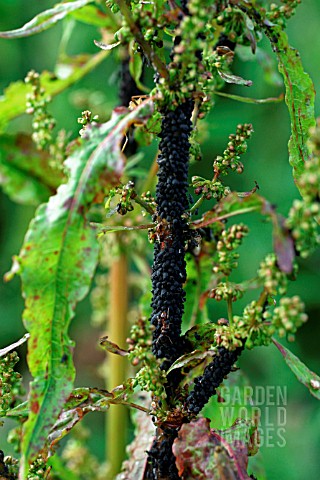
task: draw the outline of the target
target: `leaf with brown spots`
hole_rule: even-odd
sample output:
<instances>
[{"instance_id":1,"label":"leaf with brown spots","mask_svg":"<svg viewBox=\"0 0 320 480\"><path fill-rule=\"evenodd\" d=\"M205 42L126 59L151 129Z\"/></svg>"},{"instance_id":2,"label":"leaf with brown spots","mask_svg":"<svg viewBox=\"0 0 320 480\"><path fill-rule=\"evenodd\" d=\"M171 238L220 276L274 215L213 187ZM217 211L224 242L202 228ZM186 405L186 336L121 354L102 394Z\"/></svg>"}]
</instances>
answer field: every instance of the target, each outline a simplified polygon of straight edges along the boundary
<instances>
[{"instance_id":1,"label":"leaf with brown spots","mask_svg":"<svg viewBox=\"0 0 320 480\"><path fill-rule=\"evenodd\" d=\"M72 358L73 343L68 336L68 327L73 316L76 305L88 292L98 259L99 249L95 230L89 225L86 216L91 205L113 185L119 182L124 168L125 158L121 151L121 145L125 132L130 125L138 120L143 121L151 114L152 102L148 101L129 113L125 108L117 109L109 122L88 128L81 147L72 153L65 163L69 173L68 182L59 187L56 194L38 208L27 233L20 255L22 286L25 299L24 323L30 334L28 345L28 365L33 378L29 395L30 415L23 428L21 479L24 478L29 463L46 443L48 434L59 415L72 390L75 373Z\"/></svg>"}]
</instances>

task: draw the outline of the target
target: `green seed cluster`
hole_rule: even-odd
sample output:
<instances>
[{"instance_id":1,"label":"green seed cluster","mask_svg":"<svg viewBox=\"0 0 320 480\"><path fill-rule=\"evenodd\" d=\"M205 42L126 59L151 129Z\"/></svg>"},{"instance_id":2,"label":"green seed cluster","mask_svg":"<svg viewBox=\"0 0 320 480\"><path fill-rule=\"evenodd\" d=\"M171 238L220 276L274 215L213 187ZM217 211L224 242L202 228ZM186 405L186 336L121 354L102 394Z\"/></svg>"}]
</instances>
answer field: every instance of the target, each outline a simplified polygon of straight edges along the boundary
<instances>
[{"instance_id":1,"label":"green seed cluster","mask_svg":"<svg viewBox=\"0 0 320 480\"><path fill-rule=\"evenodd\" d=\"M228 170L235 171L240 174L242 173L244 168L242 163L240 160L240 156L245 153L247 149L247 145L246 140L251 137L253 132L253 128L251 124L239 124L236 130L236 134L229 135L229 142L225 151L224 151L222 156L219 156L214 160L213 165L214 172L216 177L220 175L226 175L230 172Z\"/></svg>"},{"instance_id":2,"label":"green seed cluster","mask_svg":"<svg viewBox=\"0 0 320 480\"><path fill-rule=\"evenodd\" d=\"M145 41L152 46L155 51L163 47L163 28L167 23L167 22L163 15L163 4L158 0L151 2L140 2L133 0L128 5L130 8L133 22L139 29ZM122 43L130 43L134 53L135 52L141 53L141 48L135 41L131 42L134 38L126 20L123 16L122 21L122 26L115 34L115 41L119 41ZM117 13L120 11L116 1L107 1L106 3L113 13Z\"/></svg>"},{"instance_id":3,"label":"green seed cluster","mask_svg":"<svg viewBox=\"0 0 320 480\"><path fill-rule=\"evenodd\" d=\"M270 9L266 14L267 19L276 24L284 28L286 27L287 22L295 13L296 9L301 2L301 0L281 0L282 5L278 5L274 3L270 4Z\"/></svg>"},{"instance_id":4,"label":"green seed cluster","mask_svg":"<svg viewBox=\"0 0 320 480\"><path fill-rule=\"evenodd\" d=\"M217 18L217 24L221 27L223 27L223 34L231 41L237 41L235 43L250 46L255 51L257 41L259 41L261 37L260 32L256 30L256 27L246 14L242 11L229 5L222 9Z\"/></svg>"},{"instance_id":5,"label":"green seed cluster","mask_svg":"<svg viewBox=\"0 0 320 480\"><path fill-rule=\"evenodd\" d=\"M238 337L246 339L246 348L251 349L256 346L269 345L271 341L271 337L275 331L275 327L268 322L265 322L266 313L261 305L257 301L253 301L244 308L243 316L234 316L234 328L236 329Z\"/></svg>"},{"instance_id":6,"label":"green seed cluster","mask_svg":"<svg viewBox=\"0 0 320 480\"><path fill-rule=\"evenodd\" d=\"M236 251L233 251L241 245L243 238L247 235L249 230L247 226L243 224L235 224L228 228L229 229L224 229L221 234L216 246L217 250L214 259L213 272L216 274L221 274L225 276L229 276L233 269L237 268L239 255Z\"/></svg>"},{"instance_id":7,"label":"green seed cluster","mask_svg":"<svg viewBox=\"0 0 320 480\"><path fill-rule=\"evenodd\" d=\"M224 300L227 301L230 299L234 302L241 298L243 295L243 288L237 284L230 282L220 282L217 286L209 292L208 296L209 298L213 298L218 301Z\"/></svg>"},{"instance_id":8,"label":"green seed cluster","mask_svg":"<svg viewBox=\"0 0 320 480\"><path fill-rule=\"evenodd\" d=\"M294 339L294 333L296 333L297 329L303 325L307 321L308 317L304 310L305 307L299 296L294 296L290 298L286 297L280 299L280 305L273 310L272 317L272 323L276 328L276 330L279 336L283 337L289 334L288 338L293 341Z\"/></svg>"},{"instance_id":9,"label":"green seed cluster","mask_svg":"<svg viewBox=\"0 0 320 480\"><path fill-rule=\"evenodd\" d=\"M134 381L134 387L138 386L143 390L151 392L156 396L162 399L166 397L165 389L164 386L166 382L166 375L164 371L160 369L160 363L152 353L151 351L152 341L152 327L146 318L140 318L131 328L129 337L127 341L129 345L129 359L133 366L143 365L136 374Z\"/></svg>"},{"instance_id":10,"label":"green seed cluster","mask_svg":"<svg viewBox=\"0 0 320 480\"><path fill-rule=\"evenodd\" d=\"M141 389L145 391L152 392L157 398L162 400L166 398L165 384L167 383L166 375L164 370L161 370L159 365L155 358L154 364L150 363L150 362L139 370L135 377L133 386L135 387L139 385Z\"/></svg>"},{"instance_id":11,"label":"green seed cluster","mask_svg":"<svg viewBox=\"0 0 320 480\"><path fill-rule=\"evenodd\" d=\"M39 150L46 150L52 142L52 131L55 126L55 121L52 116L48 112L47 108L52 99L48 96L45 96L45 90L41 87L39 74L32 69L27 75L24 82L31 85L32 89L31 93L27 95L26 113L34 115L32 124L33 130L32 138L34 142Z\"/></svg>"},{"instance_id":12,"label":"green seed cluster","mask_svg":"<svg viewBox=\"0 0 320 480\"><path fill-rule=\"evenodd\" d=\"M208 180L199 176L193 176L192 179L192 185L195 190L194 191L196 195L203 195L205 199L209 200L213 198L219 200L227 195L231 192L230 188L224 185L218 180Z\"/></svg>"},{"instance_id":13,"label":"green seed cluster","mask_svg":"<svg viewBox=\"0 0 320 480\"><path fill-rule=\"evenodd\" d=\"M21 385L21 375L13 369L19 360L19 358L16 352L10 352L5 356L0 358L0 416L5 416L7 411L13 407L16 400L19 396L23 395L23 391Z\"/></svg>"},{"instance_id":14,"label":"green seed cluster","mask_svg":"<svg viewBox=\"0 0 320 480\"><path fill-rule=\"evenodd\" d=\"M152 330L151 326L146 317L138 319L136 323L133 324L130 331L130 335L127 341L129 345L129 358L133 365L136 366L145 360L146 362L151 358L153 358L153 355L150 350L152 343Z\"/></svg>"},{"instance_id":15,"label":"green seed cluster","mask_svg":"<svg viewBox=\"0 0 320 480\"><path fill-rule=\"evenodd\" d=\"M199 0L189 0L183 11L181 22L175 31L175 37L174 46L170 56L172 62L168 65L169 79L160 79L158 86L158 90L159 98L167 105L180 103L191 96L199 100L199 117L204 116L212 104L211 95L216 88L221 87L223 83L215 66L216 60L213 53L216 39L212 22L208 22L208 18L212 18L214 11L216 2L211 0L206 2Z\"/></svg>"},{"instance_id":16,"label":"green seed cluster","mask_svg":"<svg viewBox=\"0 0 320 480\"><path fill-rule=\"evenodd\" d=\"M229 325L224 318L222 323L220 318L214 336L214 338L217 346L226 348L228 351L232 351L236 349L244 346L244 342L241 336L243 333L241 328L236 328L239 327L235 324ZM241 317L235 317L236 319Z\"/></svg>"},{"instance_id":17,"label":"green seed cluster","mask_svg":"<svg viewBox=\"0 0 320 480\"><path fill-rule=\"evenodd\" d=\"M278 294L282 295L286 293L287 289L288 280L287 275L280 270L277 264L277 259L276 254L272 253L267 255L265 259L261 263L258 272L258 276L262 281L265 289L269 295L273 296Z\"/></svg>"}]
</instances>

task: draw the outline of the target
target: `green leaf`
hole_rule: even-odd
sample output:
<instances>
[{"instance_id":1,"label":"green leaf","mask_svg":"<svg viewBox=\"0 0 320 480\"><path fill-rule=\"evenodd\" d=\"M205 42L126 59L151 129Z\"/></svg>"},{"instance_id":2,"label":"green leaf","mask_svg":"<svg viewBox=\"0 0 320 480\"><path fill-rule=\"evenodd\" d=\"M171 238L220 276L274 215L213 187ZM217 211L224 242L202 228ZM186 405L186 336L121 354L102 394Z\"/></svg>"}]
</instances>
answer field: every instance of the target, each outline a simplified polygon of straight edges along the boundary
<instances>
[{"instance_id":1,"label":"green leaf","mask_svg":"<svg viewBox=\"0 0 320 480\"><path fill-rule=\"evenodd\" d=\"M80 62L77 61L77 57L68 63L68 76L62 75L58 77L52 73L45 71L40 74L40 82L47 95L54 96L60 93L73 84L82 78L92 70L104 60L109 52L99 52L98 54L82 57ZM5 89L4 94L0 99L0 133L4 130L8 122L16 117L25 113L26 107L26 95L31 92L31 86L26 84L22 81L18 81L11 84Z\"/></svg>"},{"instance_id":2,"label":"green leaf","mask_svg":"<svg viewBox=\"0 0 320 480\"><path fill-rule=\"evenodd\" d=\"M38 205L42 202L46 201L56 190L61 183L64 177L62 171L51 166L49 162L50 158L47 152L38 151L35 147L30 136L23 134L18 134L16 137L12 136L4 136L0 137L0 183L5 193L14 201L26 205Z\"/></svg>"},{"instance_id":3,"label":"green leaf","mask_svg":"<svg viewBox=\"0 0 320 480\"><path fill-rule=\"evenodd\" d=\"M56 5L51 9L42 12L36 16L22 27L21 28L4 32L0 32L0 38L18 38L30 36L39 33L48 29L64 18L69 14L74 11L92 2L94 0L77 0L77 1L65 3L60 3Z\"/></svg>"},{"instance_id":4,"label":"green leaf","mask_svg":"<svg viewBox=\"0 0 320 480\"><path fill-rule=\"evenodd\" d=\"M254 83L250 80L246 80L241 77L234 75L224 71L218 70L218 72L221 78L227 83L235 84L239 85L243 85L249 87Z\"/></svg>"},{"instance_id":5,"label":"green leaf","mask_svg":"<svg viewBox=\"0 0 320 480\"><path fill-rule=\"evenodd\" d=\"M167 372L167 374L176 369L182 369L186 367L190 369L198 365L208 358L211 360L213 356L217 353L213 350L208 350L198 349L184 355L180 357L172 364Z\"/></svg>"},{"instance_id":6,"label":"green leaf","mask_svg":"<svg viewBox=\"0 0 320 480\"><path fill-rule=\"evenodd\" d=\"M22 478L24 479L28 464L44 444L48 434L72 389L75 371L72 361L72 353L73 345L68 336L68 329L76 305L87 293L98 261L99 247L94 229L88 224L86 216L91 205L103 201L104 193L109 190L111 185L118 182L123 171L125 159L121 151L121 143L128 127L138 119L143 121L151 112L152 104L149 100L129 113L125 108L118 108L108 123L88 128L81 148L72 153L65 163L70 175L67 183L59 187L56 195L50 198L49 202L39 207L26 235L20 256L22 286L26 304L23 318L26 328L30 333L28 356L29 368L33 378L29 395L30 416L25 424L22 446Z\"/></svg>"},{"instance_id":7,"label":"green leaf","mask_svg":"<svg viewBox=\"0 0 320 480\"><path fill-rule=\"evenodd\" d=\"M273 338L273 342L278 349L282 355L286 363L298 380L298 381L306 386L311 394L319 400L320 400L320 377L310 370L308 368L305 364L288 349L282 345Z\"/></svg>"},{"instance_id":8,"label":"green leaf","mask_svg":"<svg viewBox=\"0 0 320 480\"><path fill-rule=\"evenodd\" d=\"M141 54L136 51L135 52L131 46L130 52L129 69L131 76L134 80L138 88L142 91L144 91L148 93L150 89L142 84L140 79L141 79L142 74L143 70L143 62Z\"/></svg>"},{"instance_id":9,"label":"green leaf","mask_svg":"<svg viewBox=\"0 0 320 480\"><path fill-rule=\"evenodd\" d=\"M296 181L304 171L304 163L308 158L309 154L307 146L307 142L310 136L309 129L316 125L315 118L314 107L315 93L314 86L309 76L304 70L298 51L288 45L288 38L285 32L277 28L278 36L278 42L274 44L279 63L279 70L283 77L286 91L285 100L289 111L291 123L291 136L288 144L289 152L289 161L293 169L293 176Z\"/></svg>"}]
</instances>

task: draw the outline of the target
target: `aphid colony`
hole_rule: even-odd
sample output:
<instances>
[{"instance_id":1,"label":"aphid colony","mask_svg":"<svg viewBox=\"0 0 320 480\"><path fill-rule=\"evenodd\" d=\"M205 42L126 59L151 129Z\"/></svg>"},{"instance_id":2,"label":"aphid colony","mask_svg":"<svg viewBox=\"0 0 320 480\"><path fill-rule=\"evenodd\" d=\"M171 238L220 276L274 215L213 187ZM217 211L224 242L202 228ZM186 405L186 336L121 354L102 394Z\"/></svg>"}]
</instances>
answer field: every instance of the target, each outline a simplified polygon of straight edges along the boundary
<instances>
[{"instance_id":1,"label":"aphid colony","mask_svg":"<svg viewBox=\"0 0 320 480\"><path fill-rule=\"evenodd\" d=\"M231 351L223 347L219 347L218 352L211 363L206 367L202 376L198 377L194 380L194 388L187 398L187 409L191 412L195 414L199 413L204 406L215 393L217 388L221 385L225 376L229 374L233 366L243 349L243 346Z\"/></svg>"},{"instance_id":2,"label":"aphid colony","mask_svg":"<svg viewBox=\"0 0 320 480\"><path fill-rule=\"evenodd\" d=\"M152 290L153 294L151 323L155 328L153 335L153 352L157 358L166 358L165 366L169 365L183 353L183 343L180 338L181 332L181 324L184 307L185 293L182 287L186 279L185 248L185 243L187 235L187 225L183 215L189 207L187 193L188 186L189 138L192 128L190 119L193 107L193 102L189 101L180 105L174 110L166 112L162 121L161 140L159 147L161 153L158 158L159 169L156 193L157 211L158 219L167 223L166 233L157 238L154 247L154 258L152 278Z\"/></svg>"}]
</instances>

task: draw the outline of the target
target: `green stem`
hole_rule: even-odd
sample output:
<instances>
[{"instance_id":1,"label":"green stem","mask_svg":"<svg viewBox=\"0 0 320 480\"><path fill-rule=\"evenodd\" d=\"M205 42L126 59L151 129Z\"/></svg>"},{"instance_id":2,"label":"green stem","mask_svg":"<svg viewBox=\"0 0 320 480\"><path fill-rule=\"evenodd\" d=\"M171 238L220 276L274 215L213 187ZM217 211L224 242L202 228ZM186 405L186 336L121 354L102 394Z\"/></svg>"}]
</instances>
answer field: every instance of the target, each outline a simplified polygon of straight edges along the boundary
<instances>
[{"instance_id":1,"label":"green stem","mask_svg":"<svg viewBox=\"0 0 320 480\"><path fill-rule=\"evenodd\" d=\"M108 335L114 342L123 347L125 347L128 327L127 323L128 301L128 263L127 256L121 247L121 239L118 233L116 239L120 252L118 257L114 259L110 269L110 319L108 323ZM111 406L107 414L107 431L106 438L107 460L110 467L109 474L111 479L115 478L116 474L121 470L121 466L125 456L125 449L127 442L128 412L120 405ZM117 386L123 384L126 378L127 363L127 359L118 355L108 355L108 376L106 380L106 388L110 391Z\"/></svg>"},{"instance_id":2,"label":"green stem","mask_svg":"<svg viewBox=\"0 0 320 480\"><path fill-rule=\"evenodd\" d=\"M268 295L268 291L264 289L261 293L259 298L257 302L257 305L263 307L263 306L265 303L267 299L269 294Z\"/></svg>"},{"instance_id":3,"label":"green stem","mask_svg":"<svg viewBox=\"0 0 320 480\"><path fill-rule=\"evenodd\" d=\"M232 325L233 323L233 313L232 302L232 298L233 297L229 296L227 302L227 306L228 316L229 324Z\"/></svg>"},{"instance_id":4,"label":"green stem","mask_svg":"<svg viewBox=\"0 0 320 480\"><path fill-rule=\"evenodd\" d=\"M148 203L143 200L137 195L134 198L133 196L133 200L140 205L149 213L152 215L154 215L155 211Z\"/></svg>"},{"instance_id":5,"label":"green stem","mask_svg":"<svg viewBox=\"0 0 320 480\"><path fill-rule=\"evenodd\" d=\"M191 207L190 212L191 213L192 213L199 208L202 204L205 198L204 194L203 196L202 194L195 204Z\"/></svg>"},{"instance_id":6,"label":"green stem","mask_svg":"<svg viewBox=\"0 0 320 480\"><path fill-rule=\"evenodd\" d=\"M143 50L146 56L153 65L156 70L161 76L167 80L169 79L168 71L165 63L163 63L159 56L155 53L151 47L145 39L141 31L138 26L135 22L133 18L130 10L125 0L116 0L116 1L123 16L137 42Z\"/></svg>"}]
</instances>

